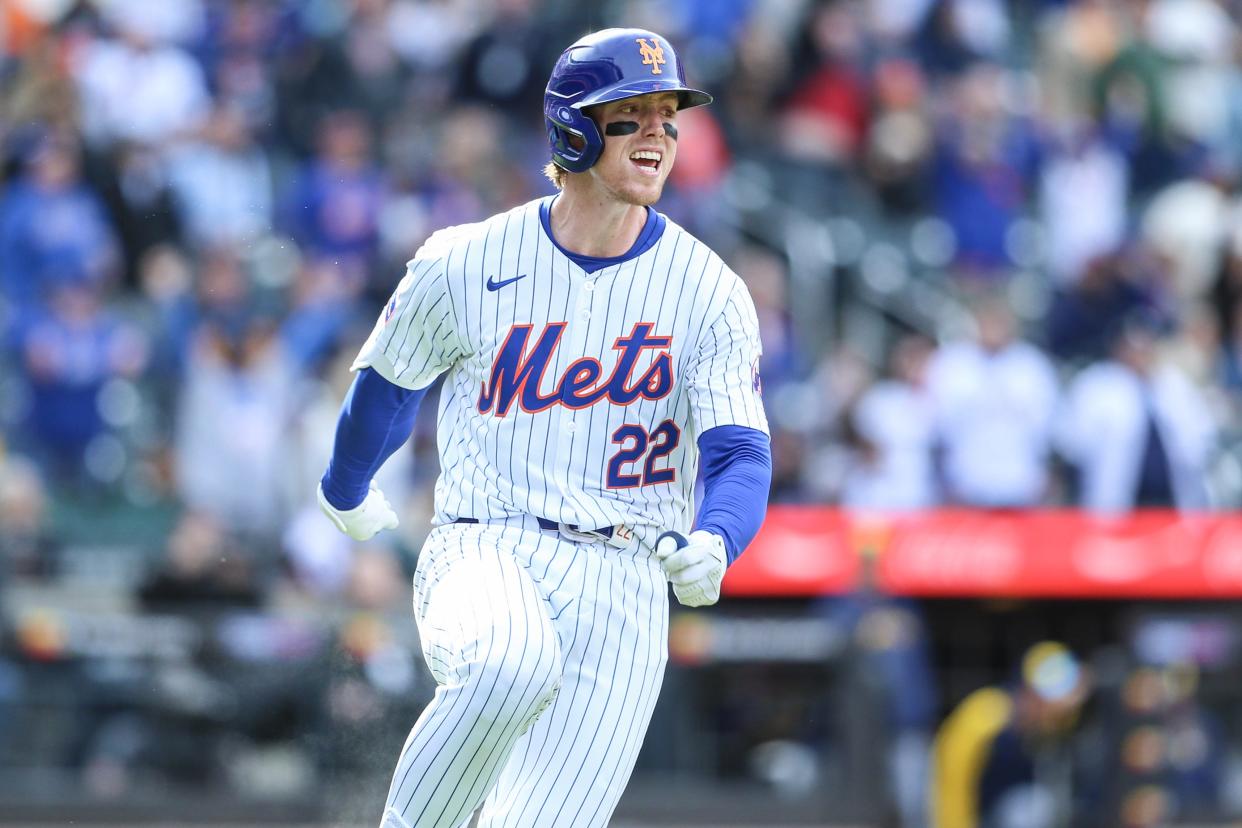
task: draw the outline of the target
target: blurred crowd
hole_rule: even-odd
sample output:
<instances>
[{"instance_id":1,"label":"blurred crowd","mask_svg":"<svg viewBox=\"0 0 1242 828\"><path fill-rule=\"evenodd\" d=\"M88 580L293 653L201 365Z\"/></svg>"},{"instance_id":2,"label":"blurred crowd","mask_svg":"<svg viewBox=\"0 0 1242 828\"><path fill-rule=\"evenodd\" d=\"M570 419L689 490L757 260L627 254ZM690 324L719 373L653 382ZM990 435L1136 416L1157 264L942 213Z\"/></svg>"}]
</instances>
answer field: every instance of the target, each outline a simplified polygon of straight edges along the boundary
<instances>
[{"instance_id":1,"label":"blurred crowd","mask_svg":"<svg viewBox=\"0 0 1242 828\"><path fill-rule=\"evenodd\" d=\"M136 504L170 498L229 526L271 537L294 525L322 461L343 365L420 240L439 226L473 220L549 189L537 174L545 152L538 107L545 73L558 49L584 29L622 20L661 29L682 46L696 82L718 92L718 105L689 115L666 209L723 251L752 287L764 326L766 389L776 428L777 498L839 501L860 508L917 508L941 504L1011 507L1066 503L1113 511L1164 505L1193 508L1236 504L1242 484L1235 442L1242 360L1242 218L1234 189L1242 166L1242 82L1233 7L1211 0L1005 4L998 0L613 3L594 13L534 0L258 2L56 1L5 4L0 262L6 367L0 409L8 451L31 458L54 491L118 493ZM297 530L288 543L321 565L332 552ZM426 446L398 491L412 492L435 463ZM807 262L807 236L824 229L822 249ZM809 220L772 229L769 218L792 213Z\"/></svg>"},{"instance_id":2,"label":"blurred crowd","mask_svg":"<svg viewBox=\"0 0 1242 828\"><path fill-rule=\"evenodd\" d=\"M618 24L656 28L679 47L693 83L718 97L680 119L680 155L660 209L718 249L748 283L762 324L764 391L773 428L776 500L840 503L855 509L1076 506L1113 514L1143 507L1228 508L1242 503L1242 3L1231 0L566 0L8 0L0 11L0 578L57 576L75 561L66 546L101 542L102 520L67 536L71 513L158 515L151 565L134 569L133 596L146 607L200 600L250 608L278 590L363 608L401 608L403 575L426 527L435 468L433 406L427 405L410 447L385 465L382 485L406 513L401 537L356 548L318 518L313 500L353 355L420 242L438 227L471 221L552 190L539 173L548 155L541 114L542 87L559 50L587 30Z\"/></svg>"},{"instance_id":3,"label":"blurred crowd","mask_svg":"<svg viewBox=\"0 0 1242 828\"><path fill-rule=\"evenodd\" d=\"M594 10L536 0L325 0L309 3L244 0L21 0L4 5L0 59L0 303L3 325L0 419L7 448L10 487L39 484L55 498L115 498L138 507L163 502L279 546L304 585L330 591L344 583L351 553L304 517L347 375L343 368L416 247L434 228L475 219L550 190L538 173L547 153L540 115L541 86L558 50L583 30L622 21L660 29L681 47L695 82L718 93L717 105L687 114L665 210L721 250L752 288L765 334L765 390L775 428L776 499L826 501L867 509L1076 505L1112 512L1157 505L1196 510L1242 501L1242 218L1236 189L1242 169L1242 77L1236 7L1223 0L1006 3L999 0L757 0L606 3ZM435 451L424 428L412 451L386 469L395 494L424 516Z\"/></svg>"}]
</instances>

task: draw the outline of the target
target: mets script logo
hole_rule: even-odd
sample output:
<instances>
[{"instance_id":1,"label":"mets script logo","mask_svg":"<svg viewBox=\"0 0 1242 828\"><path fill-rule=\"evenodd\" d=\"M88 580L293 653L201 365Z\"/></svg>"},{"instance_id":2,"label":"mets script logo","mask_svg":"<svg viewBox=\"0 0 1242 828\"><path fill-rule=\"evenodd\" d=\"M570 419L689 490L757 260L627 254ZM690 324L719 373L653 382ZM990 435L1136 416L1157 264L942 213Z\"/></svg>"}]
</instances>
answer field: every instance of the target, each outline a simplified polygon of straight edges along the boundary
<instances>
[{"instance_id":1,"label":"mets script logo","mask_svg":"<svg viewBox=\"0 0 1242 828\"><path fill-rule=\"evenodd\" d=\"M528 351L533 325L513 325L496 357L489 380L483 384L478 402L479 412L485 414L494 411L497 417L505 417L516 400L523 412L536 413L560 404L572 409L581 409L605 400L617 405L626 406L640 399L656 400L667 396L672 390L674 378L670 336L651 336L653 323L637 322L629 334L615 339L612 349L619 354L611 373L604 379L604 367L594 358L584 357L574 361L546 394L540 391L545 375L567 322L548 323ZM635 370L646 351L654 351L654 358L642 372Z\"/></svg>"},{"instance_id":2,"label":"mets script logo","mask_svg":"<svg viewBox=\"0 0 1242 828\"><path fill-rule=\"evenodd\" d=\"M645 38L637 38L636 40L639 45L643 65L650 65L652 74L662 74L661 65L666 63L662 47L659 42L654 40L650 45Z\"/></svg>"}]
</instances>

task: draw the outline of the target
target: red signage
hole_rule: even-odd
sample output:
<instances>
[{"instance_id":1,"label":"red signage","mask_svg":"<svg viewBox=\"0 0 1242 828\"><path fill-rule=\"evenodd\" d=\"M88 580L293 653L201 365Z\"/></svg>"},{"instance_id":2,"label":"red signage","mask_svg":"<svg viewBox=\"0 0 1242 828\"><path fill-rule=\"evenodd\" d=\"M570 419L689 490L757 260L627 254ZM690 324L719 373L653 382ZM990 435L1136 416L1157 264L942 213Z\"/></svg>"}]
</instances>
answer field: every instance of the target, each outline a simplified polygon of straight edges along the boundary
<instances>
[{"instance_id":1,"label":"red signage","mask_svg":"<svg viewBox=\"0 0 1242 828\"><path fill-rule=\"evenodd\" d=\"M881 588L895 594L945 596L1221 598L1242 596L1242 515L1203 513L1183 516L1170 512L1141 512L1111 519L1076 511L990 512L946 510L900 515L861 515L828 507L773 507L758 538L727 574L724 587L725 594L753 596L808 596L837 593L854 588L862 577L874 577Z\"/></svg>"}]
</instances>

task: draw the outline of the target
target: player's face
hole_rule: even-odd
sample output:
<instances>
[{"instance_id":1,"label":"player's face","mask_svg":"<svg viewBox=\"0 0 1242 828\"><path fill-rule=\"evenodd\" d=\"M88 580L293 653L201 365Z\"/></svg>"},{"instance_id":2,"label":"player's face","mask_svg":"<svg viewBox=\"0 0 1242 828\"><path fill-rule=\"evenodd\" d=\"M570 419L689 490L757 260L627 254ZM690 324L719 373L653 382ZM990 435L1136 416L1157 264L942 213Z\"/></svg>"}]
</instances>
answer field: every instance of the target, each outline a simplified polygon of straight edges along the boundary
<instances>
[{"instance_id":1,"label":"player's face","mask_svg":"<svg viewBox=\"0 0 1242 828\"><path fill-rule=\"evenodd\" d=\"M677 144L675 136L678 96L672 93L654 93L604 104L593 114L604 136L604 149L599 161L589 170L597 182L616 199L634 205L647 206L657 202L675 159ZM627 134L609 134L610 124L614 133L627 131L618 124L636 123L639 128Z\"/></svg>"}]
</instances>

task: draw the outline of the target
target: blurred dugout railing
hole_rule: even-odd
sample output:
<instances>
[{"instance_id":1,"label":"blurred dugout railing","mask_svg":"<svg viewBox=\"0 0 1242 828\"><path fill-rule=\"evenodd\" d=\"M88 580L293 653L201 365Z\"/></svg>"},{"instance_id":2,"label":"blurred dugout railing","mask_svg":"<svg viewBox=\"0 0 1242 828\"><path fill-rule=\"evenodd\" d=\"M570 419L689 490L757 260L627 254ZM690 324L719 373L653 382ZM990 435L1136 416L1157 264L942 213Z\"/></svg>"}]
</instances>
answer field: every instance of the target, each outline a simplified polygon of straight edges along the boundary
<instances>
[{"instance_id":1,"label":"blurred dugout railing","mask_svg":"<svg viewBox=\"0 0 1242 828\"><path fill-rule=\"evenodd\" d=\"M750 235L785 256L789 264L790 293L799 299L789 304L799 339L808 353L825 353L831 345L846 339L861 349L877 365L882 362L889 325L896 323L932 335L963 323L965 311L943 273L953 254L951 232L939 220L925 216L909 222L886 222L867 207L868 191L850 184L845 174L819 170L811 175L825 184L814 199L816 207L799 206L784 196L780 181L799 178L799 172L785 165L746 160L731 168L722 191L728 210L721 213L737 233Z\"/></svg>"}]
</instances>

